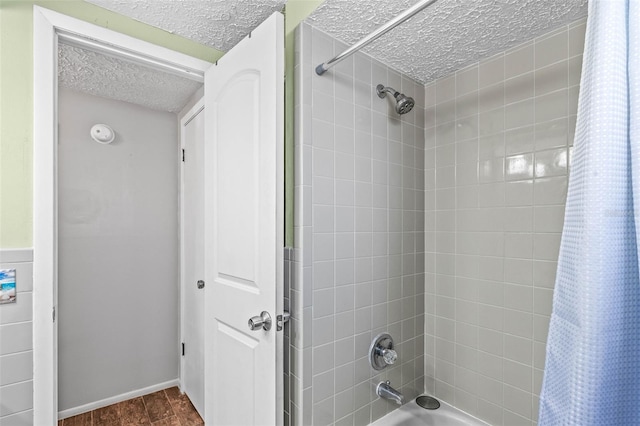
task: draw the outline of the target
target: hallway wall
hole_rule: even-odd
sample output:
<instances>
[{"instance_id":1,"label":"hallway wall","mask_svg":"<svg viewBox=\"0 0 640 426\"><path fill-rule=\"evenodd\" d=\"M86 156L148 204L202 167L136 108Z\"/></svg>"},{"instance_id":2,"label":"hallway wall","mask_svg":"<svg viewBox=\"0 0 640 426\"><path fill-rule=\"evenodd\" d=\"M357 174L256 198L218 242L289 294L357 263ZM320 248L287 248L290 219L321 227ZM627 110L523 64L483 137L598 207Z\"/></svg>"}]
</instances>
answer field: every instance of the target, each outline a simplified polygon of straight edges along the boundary
<instances>
[{"instance_id":1,"label":"hallway wall","mask_svg":"<svg viewBox=\"0 0 640 426\"><path fill-rule=\"evenodd\" d=\"M128 103L101 98L61 88L59 96L59 195L58 210L59 248L58 345L59 385L59 410L62 411L177 379L179 372L179 199L179 140L177 115L156 111ZM108 145L101 145L90 138L89 129L98 122L110 125L116 133L116 140Z\"/></svg>"}]
</instances>

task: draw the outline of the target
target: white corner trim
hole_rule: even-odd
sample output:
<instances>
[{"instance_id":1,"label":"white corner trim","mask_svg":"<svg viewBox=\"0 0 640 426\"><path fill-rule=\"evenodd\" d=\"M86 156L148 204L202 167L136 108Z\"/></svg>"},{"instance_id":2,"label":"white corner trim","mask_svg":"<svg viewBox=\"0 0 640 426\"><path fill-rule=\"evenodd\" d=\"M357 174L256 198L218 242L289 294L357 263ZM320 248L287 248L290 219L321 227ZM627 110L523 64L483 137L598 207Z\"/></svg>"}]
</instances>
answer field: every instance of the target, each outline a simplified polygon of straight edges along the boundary
<instances>
[{"instance_id":1,"label":"white corner trim","mask_svg":"<svg viewBox=\"0 0 640 426\"><path fill-rule=\"evenodd\" d=\"M128 392L108 398L65 410L60 411L58 414L58 420L60 420L91 411L131 399L176 386L179 386L179 380L177 379L171 380Z\"/></svg>"},{"instance_id":2,"label":"white corner trim","mask_svg":"<svg viewBox=\"0 0 640 426\"><path fill-rule=\"evenodd\" d=\"M0 249L0 263L14 263L33 262L33 248L23 248L21 249Z\"/></svg>"}]
</instances>

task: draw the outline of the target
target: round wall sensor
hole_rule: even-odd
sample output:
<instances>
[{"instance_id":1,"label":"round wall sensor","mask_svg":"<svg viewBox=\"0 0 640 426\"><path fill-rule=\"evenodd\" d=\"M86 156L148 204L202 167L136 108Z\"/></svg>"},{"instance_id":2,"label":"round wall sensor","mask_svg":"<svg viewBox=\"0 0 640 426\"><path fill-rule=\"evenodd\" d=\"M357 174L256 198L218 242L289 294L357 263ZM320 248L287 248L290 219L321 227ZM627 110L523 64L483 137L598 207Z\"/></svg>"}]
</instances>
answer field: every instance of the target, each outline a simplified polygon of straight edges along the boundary
<instances>
[{"instance_id":1,"label":"round wall sensor","mask_svg":"<svg viewBox=\"0 0 640 426\"><path fill-rule=\"evenodd\" d=\"M103 124L96 124L91 128L90 133L92 138L97 142L103 144L108 144L114 141L115 137L115 133L111 127L107 125Z\"/></svg>"}]
</instances>

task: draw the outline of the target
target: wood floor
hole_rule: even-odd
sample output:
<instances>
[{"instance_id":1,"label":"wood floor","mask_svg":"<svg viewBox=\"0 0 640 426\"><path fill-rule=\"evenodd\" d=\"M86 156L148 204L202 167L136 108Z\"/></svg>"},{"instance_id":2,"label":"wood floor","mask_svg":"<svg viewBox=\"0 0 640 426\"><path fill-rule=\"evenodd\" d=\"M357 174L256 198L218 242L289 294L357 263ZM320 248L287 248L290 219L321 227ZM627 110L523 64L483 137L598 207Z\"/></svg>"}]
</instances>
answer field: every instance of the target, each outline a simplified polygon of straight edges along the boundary
<instances>
[{"instance_id":1,"label":"wood floor","mask_svg":"<svg viewBox=\"0 0 640 426\"><path fill-rule=\"evenodd\" d=\"M203 421L186 395L181 393L177 387L167 389L132 399L86 413L58 421L58 426L124 426L143 425L166 426L189 426L204 425Z\"/></svg>"}]
</instances>

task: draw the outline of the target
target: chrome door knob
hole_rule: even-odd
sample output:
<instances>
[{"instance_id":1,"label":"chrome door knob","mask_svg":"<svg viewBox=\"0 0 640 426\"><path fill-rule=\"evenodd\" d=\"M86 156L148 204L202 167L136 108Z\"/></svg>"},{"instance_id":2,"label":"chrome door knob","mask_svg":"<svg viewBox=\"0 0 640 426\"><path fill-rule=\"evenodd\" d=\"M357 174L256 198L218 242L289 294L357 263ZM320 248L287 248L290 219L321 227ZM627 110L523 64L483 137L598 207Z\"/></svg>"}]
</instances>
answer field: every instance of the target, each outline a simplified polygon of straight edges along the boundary
<instances>
[{"instance_id":1,"label":"chrome door knob","mask_svg":"<svg viewBox=\"0 0 640 426\"><path fill-rule=\"evenodd\" d=\"M266 331L270 331L272 324L272 320L270 315L267 311L263 311L259 316L254 316L248 320L248 325L250 330L254 331L262 329Z\"/></svg>"}]
</instances>

